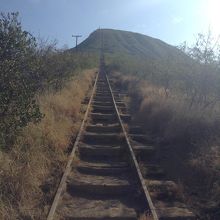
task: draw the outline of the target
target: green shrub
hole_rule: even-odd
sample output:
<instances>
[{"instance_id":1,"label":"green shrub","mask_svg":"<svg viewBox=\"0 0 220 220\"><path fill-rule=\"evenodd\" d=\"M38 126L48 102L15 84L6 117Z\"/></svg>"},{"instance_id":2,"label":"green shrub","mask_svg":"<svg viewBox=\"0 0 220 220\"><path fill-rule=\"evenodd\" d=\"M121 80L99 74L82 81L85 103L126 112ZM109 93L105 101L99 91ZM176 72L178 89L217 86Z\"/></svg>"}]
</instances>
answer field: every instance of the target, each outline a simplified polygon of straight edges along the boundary
<instances>
[{"instance_id":1,"label":"green shrub","mask_svg":"<svg viewBox=\"0 0 220 220\"><path fill-rule=\"evenodd\" d=\"M48 91L60 91L66 84L72 76L80 73L82 69L97 67L98 57L96 54L80 53L75 53L70 50L58 50L55 43L39 42L29 33L23 30L21 24L18 19L18 13L11 13L5 14L1 13L0 18L0 148L7 148L12 145L19 131L31 122L38 122L43 117L35 100L36 94Z\"/></svg>"},{"instance_id":2,"label":"green shrub","mask_svg":"<svg viewBox=\"0 0 220 220\"><path fill-rule=\"evenodd\" d=\"M41 114L34 98L34 94L37 88L34 79L37 78L37 69L35 56L36 42L34 37L30 34L22 29L20 22L18 20L18 13L5 14L1 13L0 22L0 78L1 82L0 85L0 128L1 134L0 138L1 142L0 145L3 146L9 144L18 130L27 125L28 122L33 121L37 121L41 118Z\"/></svg>"}]
</instances>

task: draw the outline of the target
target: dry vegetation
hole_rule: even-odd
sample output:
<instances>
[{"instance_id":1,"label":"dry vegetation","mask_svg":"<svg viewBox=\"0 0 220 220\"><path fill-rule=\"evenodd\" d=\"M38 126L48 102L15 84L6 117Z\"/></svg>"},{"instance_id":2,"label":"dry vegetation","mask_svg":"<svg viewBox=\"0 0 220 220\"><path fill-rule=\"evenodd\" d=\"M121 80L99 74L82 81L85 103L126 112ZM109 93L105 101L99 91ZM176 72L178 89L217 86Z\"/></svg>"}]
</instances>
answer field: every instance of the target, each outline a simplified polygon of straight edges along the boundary
<instances>
[{"instance_id":1,"label":"dry vegetation","mask_svg":"<svg viewBox=\"0 0 220 220\"><path fill-rule=\"evenodd\" d=\"M220 119L220 103L216 103L215 108L211 107L204 109L196 104L192 106L188 99L184 99L183 93L165 91L163 87L156 86L135 76L113 73L112 75L117 83L123 88L129 91L130 95L130 106L137 122L141 123L146 132L156 139L159 151L159 157L162 164L172 178L176 180L183 189L185 193L185 200L194 210L199 215L201 219L210 219L215 220L219 219L220 202L220 145L219 141Z\"/></svg>"},{"instance_id":2,"label":"dry vegetation","mask_svg":"<svg viewBox=\"0 0 220 220\"><path fill-rule=\"evenodd\" d=\"M14 145L7 151L0 151L0 219L8 220L21 219L44 219L50 205L67 157L72 138L76 135L83 115L84 110L81 103L92 84L94 77L95 70L87 70L73 77L65 87L58 92L44 93L37 98L41 111L45 116L39 123L35 124L31 123L21 131Z\"/></svg>"},{"instance_id":3,"label":"dry vegetation","mask_svg":"<svg viewBox=\"0 0 220 220\"><path fill-rule=\"evenodd\" d=\"M220 220L220 134L220 86L220 41L214 39L210 31L206 34L198 34L196 41L193 45L189 47L185 44L178 47L186 54L181 61L166 59L145 60L131 59L125 56L121 57L119 61L112 59L108 64L109 72L116 71L124 74L115 73L113 75L117 84L130 92L130 105L137 122L142 124L146 132L154 138L158 146L160 161L170 177L176 180L185 192L185 200L194 210L200 219L210 220Z\"/></svg>"}]
</instances>

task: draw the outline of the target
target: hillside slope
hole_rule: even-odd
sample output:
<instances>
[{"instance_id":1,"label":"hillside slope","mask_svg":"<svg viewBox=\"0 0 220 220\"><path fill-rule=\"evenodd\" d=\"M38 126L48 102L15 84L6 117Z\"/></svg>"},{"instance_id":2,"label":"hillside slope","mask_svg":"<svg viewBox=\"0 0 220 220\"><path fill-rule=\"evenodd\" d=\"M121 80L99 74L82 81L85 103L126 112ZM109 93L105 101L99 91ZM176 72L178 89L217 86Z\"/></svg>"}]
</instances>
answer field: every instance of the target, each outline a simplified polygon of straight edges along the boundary
<instances>
[{"instance_id":1,"label":"hillside slope","mask_svg":"<svg viewBox=\"0 0 220 220\"><path fill-rule=\"evenodd\" d=\"M179 59L183 59L183 58L187 59L186 55L179 50L175 47L168 44L158 39L147 36L142 34L126 31L117 30L109 29L98 29L91 33L89 37L77 47L82 50L93 51L99 51L101 46L102 38L103 40L104 49L105 53L121 54L134 56L142 58L155 59L174 59L172 58Z\"/></svg>"}]
</instances>

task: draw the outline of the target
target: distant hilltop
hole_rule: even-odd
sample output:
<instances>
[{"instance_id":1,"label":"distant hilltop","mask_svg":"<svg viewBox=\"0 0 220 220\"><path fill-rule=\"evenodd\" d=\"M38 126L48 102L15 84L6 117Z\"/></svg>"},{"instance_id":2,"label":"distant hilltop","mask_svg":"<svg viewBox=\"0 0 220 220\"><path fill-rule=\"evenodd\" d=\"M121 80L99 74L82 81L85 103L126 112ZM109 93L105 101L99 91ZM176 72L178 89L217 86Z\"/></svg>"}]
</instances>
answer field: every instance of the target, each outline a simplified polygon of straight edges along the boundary
<instances>
[{"instance_id":1,"label":"distant hilltop","mask_svg":"<svg viewBox=\"0 0 220 220\"><path fill-rule=\"evenodd\" d=\"M89 35L89 37L80 44L78 45L78 49L83 50L94 52L99 51L102 44L102 38L103 40L103 45L105 53L120 54L124 54L143 58L154 59L179 59L186 58L185 54L175 47L168 44L158 39L147 36L142 34L126 31L110 29L97 29Z\"/></svg>"}]
</instances>

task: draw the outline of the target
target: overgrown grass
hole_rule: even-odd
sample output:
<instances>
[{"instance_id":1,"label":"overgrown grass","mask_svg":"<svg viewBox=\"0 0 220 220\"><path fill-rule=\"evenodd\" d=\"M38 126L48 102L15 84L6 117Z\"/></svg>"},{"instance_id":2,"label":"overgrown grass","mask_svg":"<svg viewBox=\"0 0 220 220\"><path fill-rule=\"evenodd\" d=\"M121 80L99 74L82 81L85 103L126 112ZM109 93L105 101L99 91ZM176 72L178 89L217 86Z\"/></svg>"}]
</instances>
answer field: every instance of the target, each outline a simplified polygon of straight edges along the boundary
<instances>
[{"instance_id":1,"label":"overgrown grass","mask_svg":"<svg viewBox=\"0 0 220 220\"><path fill-rule=\"evenodd\" d=\"M163 167L167 169L169 175L181 183L185 191L186 197L186 201L202 219L218 219L220 214L218 210L220 210L220 166L220 137L219 133L220 129L220 103L217 103L215 108L210 107L202 110L200 105L191 105L188 99L184 99L184 94L170 91L166 91L161 87L153 85L146 81L137 77L115 73L111 74L120 86L128 91L130 95L130 106L134 117L134 121L142 125L146 133L150 134L156 140L159 150L159 157Z\"/></svg>"},{"instance_id":2,"label":"overgrown grass","mask_svg":"<svg viewBox=\"0 0 220 220\"><path fill-rule=\"evenodd\" d=\"M69 150L68 148L71 143L71 139L75 136L79 128L84 111L81 103L92 84L94 78L95 70L87 70L72 78L60 92L44 94L40 95L37 99L42 113L45 115L41 122L37 124L30 124L22 130L10 151L1 151L0 154L0 219L8 220L21 219L45 219L49 208L57 185L63 170Z\"/></svg>"}]
</instances>

